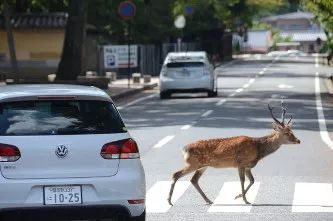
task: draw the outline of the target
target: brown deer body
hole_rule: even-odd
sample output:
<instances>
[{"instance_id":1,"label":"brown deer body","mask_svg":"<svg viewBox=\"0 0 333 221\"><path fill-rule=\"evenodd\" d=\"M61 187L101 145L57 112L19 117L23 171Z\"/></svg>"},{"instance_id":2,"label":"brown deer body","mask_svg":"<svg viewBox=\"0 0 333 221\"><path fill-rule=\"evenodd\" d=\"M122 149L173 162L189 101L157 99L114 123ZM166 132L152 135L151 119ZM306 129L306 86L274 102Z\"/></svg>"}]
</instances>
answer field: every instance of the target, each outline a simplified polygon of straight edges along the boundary
<instances>
[{"instance_id":1,"label":"brown deer body","mask_svg":"<svg viewBox=\"0 0 333 221\"><path fill-rule=\"evenodd\" d=\"M172 205L171 200L174 187L178 179L190 173L195 171L194 175L190 181L208 204L212 203L203 192L198 183L199 179L208 167L221 168L238 168L242 192L234 198L242 197L245 203L249 203L246 198L246 194L254 182L254 178L251 172L251 170L261 159L277 150L283 144L298 144L301 142L293 135L291 128L291 117L287 124L284 124L284 117L286 110L282 103L282 121L280 122L273 116L272 109L268 106L275 123L273 123L273 132L266 136L257 138L244 136L216 139L200 140L185 146L183 150L183 154L186 165L182 170L180 170L173 174L173 181L170 190L168 200L169 204ZM246 189L244 187L245 175L249 180L250 182Z\"/></svg>"}]
</instances>

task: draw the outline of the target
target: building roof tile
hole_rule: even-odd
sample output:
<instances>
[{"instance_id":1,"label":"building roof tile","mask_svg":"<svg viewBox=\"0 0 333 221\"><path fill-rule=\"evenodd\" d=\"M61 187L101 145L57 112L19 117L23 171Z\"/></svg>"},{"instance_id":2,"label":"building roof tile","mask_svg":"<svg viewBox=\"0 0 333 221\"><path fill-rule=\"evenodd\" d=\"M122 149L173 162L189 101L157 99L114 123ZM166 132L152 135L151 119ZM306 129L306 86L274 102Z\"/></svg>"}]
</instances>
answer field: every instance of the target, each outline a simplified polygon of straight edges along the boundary
<instances>
[{"instance_id":1,"label":"building roof tile","mask_svg":"<svg viewBox=\"0 0 333 221\"><path fill-rule=\"evenodd\" d=\"M64 28L66 24L68 16L68 14L64 12L56 12L54 13L39 13L19 14L13 15L11 20L12 26L15 29L36 28ZM4 29L5 27L5 23L4 18L1 14L0 17L0 29Z\"/></svg>"}]
</instances>

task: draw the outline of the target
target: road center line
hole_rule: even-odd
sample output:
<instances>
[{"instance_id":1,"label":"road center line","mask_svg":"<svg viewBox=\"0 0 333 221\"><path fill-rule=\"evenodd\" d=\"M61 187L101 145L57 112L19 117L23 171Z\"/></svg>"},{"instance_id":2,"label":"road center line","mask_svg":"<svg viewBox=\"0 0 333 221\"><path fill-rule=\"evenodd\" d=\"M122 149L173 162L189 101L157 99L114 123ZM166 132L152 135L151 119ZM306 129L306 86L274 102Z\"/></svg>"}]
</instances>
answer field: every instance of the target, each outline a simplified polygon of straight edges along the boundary
<instances>
[{"instance_id":1,"label":"road center line","mask_svg":"<svg viewBox=\"0 0 333 221\"><path fill-rule=\"evenodd\" d=\"M207 110L206 112L201 115L201 117L206 117L210 115L213 111L214 110Z\"/></svg>"},{"instance_id":2,"label":"road center line","mask_svg":"<svg viewBox=\"0 0 333 221\"><path fill-rule=\"evenodd\" d=\"M251 84L255 82L255 79L253 78L249 80L249 84Z\"/></svg>"},{"instance_id":3,"label":"road center line","mask_svg":"<svg viewBox=\"0 0 333 221\"><path fill-rule=\"evenodd\" d=\"M227 101L225 100L227 99L221 99L220 101L216 103L216 106L220 106Z\"/></svg>"},{"instance_id":4,"label":"road center line","mask_svg":"<svg viewBox=\"0 0 333 221\"><path fill-rule=\"evenodd\" d=\"M315 87L316 99L316 103L319 127L321 137L324 142L327 145L333 150L333 143L331 139L330 138L329 133L328 133L326 124L323 110L321 97L320 92L320 85L319 74L320 73L316 72L315 79Z\"/></svg>"},{"instance_id":5,"label":"road center line","mask_svg":"<svg viewBox=\"0 0 333 221\"><path fill-rule=\"evenodd\" d=\"M251 85L247 83L243 85L243 88L247 88Z\"/></svg>"},{"instance_id":6,"label":"road center line","mask_svg":"<svg viewBox=\"0 0 333 221\"><path fill-rule=\"evenodd\" d=\"M170 141L176 136L174 135L169 135L165 137L156 144L152 147L154 148L160 148L166 144Z\"/></svg>"},{"instance_id":7,"label":"road center line","mask_svg":"<svg viewBox=\"0 0 333 221\"><path fill-rule=\"evenodd\" d=\"M245 89L242 88L240 88L236 90L236 93L239 93L243 91Z\"/></svg>"},{"instance_id":8,"label":"road center line","mask_svg":"<svg viewBox=\"0 0 333 221\"><path fill-rule=\"evenodd\" d=\"M130 106L145 100L152 98L156 96L156 94L151 94L153 95L144 96L146 97L139 98L128 103L122 106L117 107L117 109L121 110L122 109L126 107Z\"/></svg>"}]
</instances>

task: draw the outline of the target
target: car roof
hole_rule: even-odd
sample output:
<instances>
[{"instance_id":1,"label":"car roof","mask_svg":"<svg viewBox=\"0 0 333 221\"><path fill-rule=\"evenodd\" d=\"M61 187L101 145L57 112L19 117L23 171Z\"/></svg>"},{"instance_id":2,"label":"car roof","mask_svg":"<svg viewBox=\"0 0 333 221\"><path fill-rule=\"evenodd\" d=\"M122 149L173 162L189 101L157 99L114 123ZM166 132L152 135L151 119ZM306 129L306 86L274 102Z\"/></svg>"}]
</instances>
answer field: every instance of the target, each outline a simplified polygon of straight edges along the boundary
<instances>
[{"instance_id":1,"label":"car roof","mask_svg":"<svg viewBox=\"0 0 333 221\"><path fill-rule=\"evenodd\" d=\"M206 60L207 59L207 55L206 52L202 51L200 52L172 52L168 53L167 58L166 56L165 62L172 62L176 61L177 62L181 61L184 62L197 61L201 61L201 62Z\"/></svg>"},{"instance_id":2,"label":"car roof","mask_svg":"<svg viewBox=\"0 0 333 221\"><path fill-rule=\"evenodd\" d=\"M104 100L111 101L109 95L102 90L92 86L71 85L65 84L19 84L13 85L0 86L0 101L17 100L25 98L37 97L42 96L75 96L84 98L89 99L89 98L94 99Z\"/></svg>"},{"instance_id":3,"label":"car roof","mask_svg":"<svg viewBox=\"0 0 333 221\"><path fill-rule=\"evenodd\" d=\"M169 51L168 56L177 57L184 57L199 56L207 56L206 52L202 51L191 51L187 52L170 52Z\"/></svg>"}]
</instances>

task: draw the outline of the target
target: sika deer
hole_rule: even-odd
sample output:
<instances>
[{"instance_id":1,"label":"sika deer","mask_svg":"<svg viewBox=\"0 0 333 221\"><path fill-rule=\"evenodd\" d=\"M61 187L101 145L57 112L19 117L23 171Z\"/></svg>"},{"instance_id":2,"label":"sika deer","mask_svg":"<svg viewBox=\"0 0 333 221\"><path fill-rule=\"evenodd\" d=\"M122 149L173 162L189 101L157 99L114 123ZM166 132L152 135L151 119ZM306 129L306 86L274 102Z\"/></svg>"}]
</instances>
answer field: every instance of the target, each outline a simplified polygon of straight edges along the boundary
<instances>
[{"instance_id":1,"label":"sika deer","mask_svg":"<svg viewBox=\"0 0 333 221\"><path fill-rule=\"evenodd\" d=\"M246 194L255 181L250 170L257 165L258 161L279 149L282 144L300 144L300 140L295 137L291 129L291 125L292 115L286 125L284 119L286 112L286 107L282 104L282 118L281 122L274 117L272 109L268 103L268 106L271 116L275 122L272 123L273 127L273 132L269 135L257 138L245 136L241 136L228 138L200 140L185 146L183 150L183 155L186 165L183 169L178 171L173 174L173 182L172 182L168 198L168 203L172 206L171 199L174 187L178 179L190 173L196 171L190 181L208 204L212 204L212 203L201 189L198 183L199 179L208 167L221 168L238 168L239 175L241 183L241 194L237 195L235 199L242 197L245 203L249 204L246 198ZM244 190L245 175L249 180L250 182L248 186Z\"/></svg>"}]
</instances>

